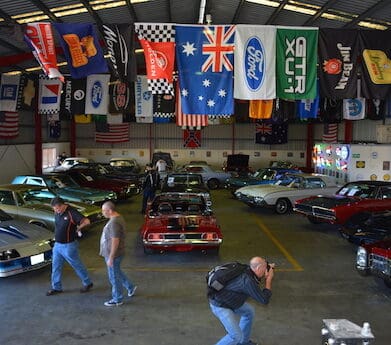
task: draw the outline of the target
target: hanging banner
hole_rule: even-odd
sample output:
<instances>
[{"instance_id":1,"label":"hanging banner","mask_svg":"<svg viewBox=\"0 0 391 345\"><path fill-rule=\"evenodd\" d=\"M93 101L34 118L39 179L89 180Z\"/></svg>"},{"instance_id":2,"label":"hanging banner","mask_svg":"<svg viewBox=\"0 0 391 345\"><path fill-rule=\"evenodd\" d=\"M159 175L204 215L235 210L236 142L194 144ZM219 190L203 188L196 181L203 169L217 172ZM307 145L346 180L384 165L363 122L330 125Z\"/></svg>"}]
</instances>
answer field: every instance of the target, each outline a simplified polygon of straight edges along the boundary
<instances>
[{"instance_id":1,"label":"hanging banner","mask_svg":"<svg viewBox=\"0 0 391 345\"><path fill-rule=\"evenodd\" d=\"M55 47L51 24L49 23L28 23L26 25L24 37L25 41L32 50L33 54L39 63L45 74L50 78L57 78L63 82L64 78L58 69L57 64L57 60Z\"/></svg>"},{"instance_id":2,"label":"hanging banner","mask_svg":"<svg viewBox=\"0 0 391 345\"><path fill-rule=\"evenodd\" d=\"M136 80L135 87L135 112L136 122L141 123L153 123L153 100L151 91L148 90L148 81L146 76L138 75Z\"/></svg>"},{"instance_id":3,"label":"hanging banner","mask_svg":"<svg viewBox=\"0 0 391 345\"><path fill-rule=\"evenodd\" d=\"M276 144L283 144L287 143L288 139L288 123L276 123L271 119L269 120L263 120L255 125L256 136L255 141L256 143L261 144L273 145Z\"/></svg>"},{"instance_id":4,"label":"hanging banner","mask_svg":"<svg viewBox=\"0 0 391 345\"><path fill-rule=\"evenodd\" d=\"M343 118L347 120L361 120L365 118L365 111L366 107L365 105L366 101L365 98L359 97L352 99L344 99L343 102Z\"/></svg>"},{"instance_id":5,"label":"hanging banner","mask_svg":"<svg viewBox=\"0 0 391 345\"><path fill-rule=\"evenodd\" d=\"M255 119L269 119L272 117L273 107L273 100L251 100L249 103L249 117Z\"/></svg>"},{"instance_id":6,"label":"hanging banner","mask_svg":"<svg viewBox=\"0 0 391 345\"><path fill-rule=\"evenodd\" d=\"M111 80L109 87L109 98L110 102L109 107L109 113L126 113L129 109L131 99L129 83L118 80Z\"/></svg>"},{"instance_id":7,"label":"hanging banner","mask_svg":"<svg viewBox=\"0 0 391 345\"><path fill-rule=\"evenodd\" d=\"M195 26L187 25L176 25L176 43L177 59L179 78L181 88L180 90L182 109L185 114L216 115L230 115L234 113L233 90L233 65L235 26L223 25L204 26L200 25Z\"/></svg>"},{"instance_id":8,"label":"hanging banner","mask_svg":"<svg viewBox=\"0 0 391 345\"><path fill-rule=\"evenodd\" d=\"M110 74L92 74L87 77L86 92L85 110L85 114L90 114L105 115L108 113L109 97L109 88Z\"/></svg>"},{"instance_id":9,"label":"hanging banner","mask_svg":"<svg viewBox=\"0 0 391 345\"><path fill-rule=\"evenodd\" d=\"M170 123L174 119L175 115L175 97L171 95L163 95L157 94L159 95L153 95L153 123Z\"/></svg>"},{"instance_id":10,"label":"hanging banner","mask_svg":"<svg viewBox=\"0 0 391 345\"><path fill-rule=\"evenodd\" d=\"M135 30L138 36L140 43L144 50L148 81L148 87L152 94L170 94L174 95L173 77L175 54L175 29L173 24L141 23L135 23Z\"/></svg>"},{"instance_id":11,"label":"hanging banner","mask_svg":"<svg viewBox=\"0 0 391 345\"><path fill-rule=\"evenodd\" d=\"M95 141L105 143L114 143L129 142L129 123L117 124L110 124L103 122L96 122Z\"/></svg>"},{"instance_id":12,"label":"hanging banner","mask_svg":"<svg viewBox=\"0 0 391 345\"><path fill-rule=\"evenodd\" d=\"M360 44L360 48L362 55L363 72L362 83L362 96L368 99L385 99L389 96L391 88L391 43L389 31L373 30L359 30Z\"/></svg>"},{"instance_id":13,"label":"hanging banner","mask_svg":"<svg viewBox=\"0 0 391 345\"><path fill-rule=\"evenodd\" d=\"M0 111L16 112L17 108L18 95L19 93L20 75L15 75L3 74L1 75L0 94Z\"/></svg>"},{"instance_id":14,"label":"hanging banner","mask_svg":"<svg viewBox=\"0 0 391 345\"><path fill-rule=\"evenodd\" d=\"M197 148L201 147L201 131L199 130L184 130L183 133L183 142L184 140L183 146L187 148Z\"/></svg>"},{"instance_id":15,"label":"hanging banner","mask_svg":"<svg viewBox=\"0 0 391 345\"><path fill-rule=\"evenodd\" d=\"M0 112L0 138L3 139L10 139L18 137L19 133L19 114L16 112Z\"/></svg>"},{"instance_id":16,"label":"hanging banner","mask_svg":"<svg viewBox=\"0 0 391 345\"><path fill-rule=\"evenodd\" d=\"M286 27L277 27L276 52L277 97L288 99L314 99L316 95L317 59L318 37L318 28Z\"/></svg>"},{"instance_id":17,"label":"hanging banner","mask_svg":"<svg viewBox=\"0 0 391 345\"><path fill-rule=\"evenodd\" d=\"M33 74L26 74L21 74L20 80L17 105L17 110L22 110L35 111L36 107L37 100L36 95L36 90L38 86L38 76Z\"/></svg>"},{"instance_id":18,"label":"hanging banner","mask_svg":"<svg viewBox=\"0 0 391 345\"><path fill-rule=\"evenodd\" d=\"M107 50L110 55L109 64L116 78L122 81L133 82L136 78L136 60L134 44L134 24L104 24L102 27L103 36Z\"/></svg>"},{"instance_id":19,"label":"hanging banner","mask_svg":"<svg viewBox=\"0 0 391 345\"><path fill-rule=\"evenodd\" d=\"M236 25L234 59L235 63L234 76L234 97L238 99L253 100L268 100L276 98L276 84L275 71L276 49L276 26L248 25Z\"/></svg>"},{"instance_id":20,"label":"hanging banner","mask_svg":"<svg viewBox=\"0 0 391 345\"><path fill-rule=\"evenodd\" d=\"M319 29L319 48L318 50L320 67L319 72L320 92L322 97L333 99L341 99L354 98L357 93L357 62L359 54L359 45L358 34L359 30L351 29Z\"/></svg>"},{"instance_id":21,"label":"hanging banner","mask_svg":"<svg viewBox=\"0 0 391 345\"><path fill-rule=\"evenodd\" d=\"M59 79L52 79L43 75L39 75L39 89L38 110L39 114L47 115L57 113L60 111L60 107L62 84Z\"/></svg>"},{"instance_id":22,"label":"hanging banner","mask_svg":"<svg viewBox=\"0 0 391 345\"><path fill-rule=\"evenodd\" d=\"M315 98L316 99L309 99L297 100L297 112L298 116L301 120L314 119L318 117L319 113L319 103L320 99L319 92L319 87L317 87L317 94Z\"/></svg>"},{"instance_id":23,"label":"hanging banner","mask_svg":"<svg viewBox=\"0 0 391 345\"><path fill-rule=\"evenodd\" d=\"M94 30L93 24L67 23L53 23L60 37L60 43L64 51L64 54L68 63L68 67L73 78L84 78L91 74L106 73L108 72L108 67L106 62L96 34Z\"/></svg>"}]
</instances>

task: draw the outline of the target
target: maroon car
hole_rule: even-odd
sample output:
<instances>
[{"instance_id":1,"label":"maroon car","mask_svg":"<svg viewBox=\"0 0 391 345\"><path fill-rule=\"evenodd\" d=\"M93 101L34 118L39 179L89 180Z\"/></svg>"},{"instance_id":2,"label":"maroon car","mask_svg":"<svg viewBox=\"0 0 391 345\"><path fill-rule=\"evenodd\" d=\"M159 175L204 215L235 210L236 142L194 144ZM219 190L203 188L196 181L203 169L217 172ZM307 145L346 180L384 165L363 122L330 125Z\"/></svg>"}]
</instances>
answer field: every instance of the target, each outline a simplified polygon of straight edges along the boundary
<instances>
[{"instance_id":1,"label":"maroon car","mask_svg":"<svg viewBox=\"0 0 391 345\"><path fill-rule=\"evenodd\" d=\"M154 200L147 210L144 223L141 228L141 236L145 253L150 254L156 252L173 251L182 252L196 250L207 252L218 253L223 238L220 228L212 211L203 197L197 194L191 193L164 193L156 196Z\"/></svg>"},{"instance_id":2,"label":"maroon car","mask_svg":"<svg viewBox=\"0 0 391 345\"><path fill-rule=\"evenodd\" d=\"M391 182L377 181L357 181L348 183L338 190L334 196L313 196L299 200L295 204L294 211L307 216L310 222L315 223L326 222L334 224L346 224L356 215L363 212L379 212L387 210L391 210Z\"/></svg>"},{"instance_id":3,"label":"maroon car","mask_svg":"<svg viewBox=\"0 0 391 345\"><path fill-rule=\"evenodd\" d=\"M117 179L107 178L103 176L98 174L92 169L72 169L64 173L71 177L74 180L82 187L86 187L104 190L108 190L116 192L118 199L126 199L135 194L133 192L134 187L131 183L123 180Z\"/></svg>"},{"instance_id":4,"label":"maroon car","mask_svg":"<svg viewBox=\"0 0 391 345\"><path fill-rule=\"evenodd\" d=\"M387 239L370 244L365 244L359 247L357 251L356 264L356 268L358 272L362 275L367 275L371 274L379 277L383 279L386 285L391 288L391 239L389 236Z\"/></svg>"}]
</instances>

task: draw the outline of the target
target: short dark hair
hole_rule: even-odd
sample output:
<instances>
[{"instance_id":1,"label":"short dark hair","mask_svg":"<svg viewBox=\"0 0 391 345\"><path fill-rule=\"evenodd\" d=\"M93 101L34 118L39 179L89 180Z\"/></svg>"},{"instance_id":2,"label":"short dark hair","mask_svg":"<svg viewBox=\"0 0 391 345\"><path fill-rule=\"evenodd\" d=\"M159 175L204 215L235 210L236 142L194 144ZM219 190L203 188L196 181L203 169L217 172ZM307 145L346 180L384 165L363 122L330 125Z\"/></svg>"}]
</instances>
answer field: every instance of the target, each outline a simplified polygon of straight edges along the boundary
<instances>
[{"instance_id":1,"label":"short dark hair","mask_svg":"<svg viewBox=\"0 0 391 345\"><path fill-rule=\"evenodd\" d=\"M63 199L60 197L54 197L51 201L51 203L50 203L52 207L59 205L63 205L65 203Z\"/></svg>"},{"instance_id":2,"label":"short dark hair","mask_svg":"<svg viewBox=\"0 0 391 345\"><path fill-rule=\"evenodd\" d=\"M154 166L150 163L149 163L145 165L147 166L145 167L151 168Z\"/></svg>"}]
</instances>

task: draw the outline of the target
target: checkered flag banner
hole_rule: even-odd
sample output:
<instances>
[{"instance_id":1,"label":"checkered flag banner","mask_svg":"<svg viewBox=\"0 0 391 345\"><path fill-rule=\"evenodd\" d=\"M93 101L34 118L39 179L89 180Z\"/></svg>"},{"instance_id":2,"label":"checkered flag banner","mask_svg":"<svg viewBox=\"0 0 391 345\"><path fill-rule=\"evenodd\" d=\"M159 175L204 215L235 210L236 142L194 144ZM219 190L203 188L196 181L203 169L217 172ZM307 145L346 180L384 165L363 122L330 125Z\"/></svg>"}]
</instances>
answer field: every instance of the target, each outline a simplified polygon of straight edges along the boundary
<instances>
[{"instance_id":1,"label":"checkered flag banner","mask_svg":"<svg viewBox=\"0 0 391 345\"><path fill-rule=\"evenodd\" d=\"M173 24L164 23L135 23L135 30L141 45L143 47L147 70L148 88L153 94L170 94L174 96L173 75L174 70L175 48L175 30Z\"/></svg>"},{"instance_id":2,"label":"checkered flag banner","mask_svg":"<svg viewBox=\"0 0 391 345\"><path fill-rule=\"evenodd\" d=\"M50 115L54 114L59 113L60 109L60 102L61 98L62 84L60 80L56 78L50 78L44 75L39 75L39 95L38 110L39 114L46 115Z\"/></svg>"}]
</instances>

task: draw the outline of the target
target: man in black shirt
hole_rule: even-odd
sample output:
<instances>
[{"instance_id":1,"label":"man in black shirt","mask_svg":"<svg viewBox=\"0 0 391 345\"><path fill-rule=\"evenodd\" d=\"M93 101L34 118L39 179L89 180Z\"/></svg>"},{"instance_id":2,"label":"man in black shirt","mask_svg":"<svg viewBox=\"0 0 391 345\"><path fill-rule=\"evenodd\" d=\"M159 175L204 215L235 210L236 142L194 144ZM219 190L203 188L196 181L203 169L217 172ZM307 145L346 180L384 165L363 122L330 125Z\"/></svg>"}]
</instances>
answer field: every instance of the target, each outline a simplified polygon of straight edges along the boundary
<instances>
[{"instance_id":1,"label":"man in black shirt","mask_svg":"<svg viewBox=\"0 0 391 345\"><path fill-rule=\"evenodd\" d=\"M51 282L52 288L45 294L48 296L54 295L63 292L61 280L64 261L68 262L82 281L83 285L80 291L81 293L88 292L93 286L87 271L80 258L78 250L78 243L76 239L76 232L81 237L81 229L90 224L89 218L86 218L75 209L67 204L65 204L63 199L59 197L54 197L51 202L51 205L55 213L55 244L53 248Z\"/></svg>"},{"instance_id":2,"label":"man in black shirt","mask_svg":"<svg viewBox=\"0 0 391 345\"><path fill-rule=\"evenodd\" d=\"M272 281L274 274L274 264L269 265L265 259L260 257L253 257L250 261L249 268L237 277L228 282L226 286L221 290L209 296L209 301L210 307L213 313L220 321L228 333L215 344L217 345L256 345L250 338L252 324L255 313L254 308L245 301L250 297L262 304L268 304L272 294L271 289ZM261 277L265 277L265 289L259 286ZM237 316L240 316L240 322L237 321Z\"/></svg>"},{"instance_id":3,"label":"man in black shirt","mask_svg":"<svg viewBox=\"0 0 391 345\"><path fill-rule=\"evenodd\" d=\"M155 196L155 193L159 186L160 180L160 178L158 172L153 168L152 164L147 164L146 167L146 173L147 171L143 185L143 199L141 213L144 214L146 210L148 201L152 201Z\"/></svg>"}]
</instances>

